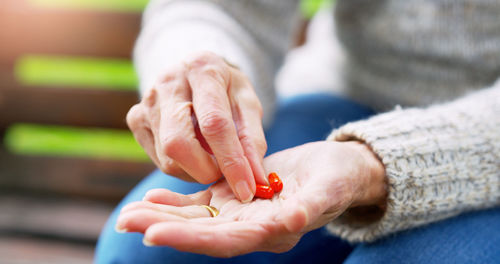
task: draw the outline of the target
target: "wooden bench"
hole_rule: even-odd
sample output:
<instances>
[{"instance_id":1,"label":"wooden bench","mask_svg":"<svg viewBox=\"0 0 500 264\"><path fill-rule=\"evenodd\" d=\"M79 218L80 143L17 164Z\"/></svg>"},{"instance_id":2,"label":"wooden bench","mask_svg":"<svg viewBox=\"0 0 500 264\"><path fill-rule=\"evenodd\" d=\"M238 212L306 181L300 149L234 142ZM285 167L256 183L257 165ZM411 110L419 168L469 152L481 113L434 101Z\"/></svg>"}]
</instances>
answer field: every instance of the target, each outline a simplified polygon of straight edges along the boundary
<instances>
[{"instance_id":1,"label":"wooden bench","mask_svg":"<svg viewBox=\"0 0 500 264\"><path fill-rule=\"evenodd\" d=\"M4 144L5 133L14 125L22 123L76 127L95 127L126 130L125 117L129 108L138 101L137 92L132 89L103 89L75 84L58 85L25 83L16 71L20 59L28 55L89 57L96 58L130 59L131 51L140 28L141 12L116 12L101 10L45 7L33 4L50 0L1 0L0 5L0 84L0 165L0 255L0 263L91 263L94 245L100 230L112 208L130 189L155 167L151 162L97 159L90 157L60 156L15 153ZM304 42L306 22L297 40L298 45ZM105 3L94 0L86 2Z\"/></svg>"},{"instance_id":2,"label":"wooden bench","mask_svg":"<svg viewBox=\"0 0 500 264\"><path fill-rule=\"evenodd\" d=\"M33 5L33 0L1 0L0 5L0 93L0 190L0 258L0 263L48 262L53 263L91 263L93 245L104 222L114 205L139 181L155 168L152 163L131 161L109 160L77 157L26 155L12 153L2 142L6 131L13 125L19 123L28 123L77 127L96 127L126 130L125 116L129 108L138 101L137 91L129 90L109 90L75 85L75 87L42 85L26 85L16 75L16 64L20 58L28 54L106 58L129 59L140 27L141 12L111 12L105 11L47 8Z\"/></svg>"},{"instance_id":3,"label":"wooden bench","mask_svg":"<svg viewBox=\"0 0 500 264\"><path fill-rule=\"evenodd\" d=\"M129 58L140 24L140 13L114 13L57 9L46 9L34 7L27 0L4 0L0 5L0 24L4 25L0 30L0 44L0 131L4 132L11 124L20 123L54 124L70 126L82 126L126 129L125 118L128 109L138 101L137 92L96 89L88 87L57 87L24 85L16 78L15 66L18 59L27 54L31 54L102 57L107 58ZM0 180L0 188L16 188L78 195L84 197L117 201L139 180L153 168L151 164L132 162L123 162L63 157L20 156L9 153L4 147L0 146L0 172L3 176Z\"/></svg>"}]
</instances>

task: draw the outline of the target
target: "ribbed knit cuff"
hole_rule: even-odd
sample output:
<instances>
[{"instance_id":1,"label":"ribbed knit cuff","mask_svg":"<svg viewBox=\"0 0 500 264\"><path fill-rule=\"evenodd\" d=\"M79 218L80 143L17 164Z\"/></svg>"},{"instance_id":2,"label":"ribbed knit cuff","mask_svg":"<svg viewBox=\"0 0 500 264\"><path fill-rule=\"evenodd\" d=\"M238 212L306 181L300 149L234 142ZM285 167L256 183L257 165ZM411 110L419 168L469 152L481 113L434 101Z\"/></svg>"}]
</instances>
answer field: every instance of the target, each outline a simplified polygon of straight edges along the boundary
<instances>
[{"instance_id":1,"label":"ribbed knit cuff","mask_svg":"<svg viewBox=\"0 0 500 264\"><path fill-rule=\"evenodd\" d=\"M500 86L463 98L452 103L434 106L426 109L399 109L379 115L367 120L350 123L333 132L327 140L345 141L357 140L369 145L385 166L388 185L388 194L387 205L382 217L374 221L367 221L371 216L348 211L328 225L328 229L335 234L352 242L371 241L394 232L414 227L456 215L464 211L495 206L500 204L500 137Z\"/></svg>"}]
</instances>

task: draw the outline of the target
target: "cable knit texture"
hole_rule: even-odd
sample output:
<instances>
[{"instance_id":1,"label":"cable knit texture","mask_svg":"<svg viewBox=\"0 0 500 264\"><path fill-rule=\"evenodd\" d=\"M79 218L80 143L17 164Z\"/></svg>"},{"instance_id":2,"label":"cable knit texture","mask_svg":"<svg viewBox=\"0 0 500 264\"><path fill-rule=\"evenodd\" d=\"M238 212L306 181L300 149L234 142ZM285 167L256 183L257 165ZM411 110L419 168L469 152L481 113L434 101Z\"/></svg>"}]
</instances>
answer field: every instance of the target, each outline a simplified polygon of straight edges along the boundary
<instances>
[{"instance_id":1,"label":"cable knit texture","mask_svg":"<svg viewBox=\"0 0 500 264\"><path fill-rule=\"evenodd\" d=\"M500 81L494 87L448 104L438 105L423 109L415 109L397 110L376 116L368 120L347 124L330 135L328 139L337 141L360 140L369 145L382 161L385 166L388 179L389 193L386 212L380 220L369 224L364 224L361 217L358 222L347 212L329 225L329 230L351 241L370 241L384 235L456 215L464 211L495 206L500 203Z\"/></svg>"},{"instance_id":2,"label":"cable knit texture","mask_svg":"<svg viewBox=\"0 0 500 264\"><path fill-rule=\"evenodd\" d=\"M330 231L350 241L372 241L385 235L453 216L466 211L500 205L500 82L493 84L500 74L500 1L486 0L338 0L335 9L336 31L345 51L346 63L343 69L347 92L351 98L381 111L389 111L369 119L348 124L333 132L327 139L336 141L357 140L367 143L385 164L389 188L387 207L381 219L367 223L368 215L355 215L348 211L327 226ZM176 63L181 57L197 50L212 50L238 66L250 77L264 106L266 116L270 117L274 97L272 79L283 59L297 19L297 0L184 0L153 0L145 15L144 26L136 48L135 59L143 90L147 89L167 65Z\"/></svg>"}]
</instances>

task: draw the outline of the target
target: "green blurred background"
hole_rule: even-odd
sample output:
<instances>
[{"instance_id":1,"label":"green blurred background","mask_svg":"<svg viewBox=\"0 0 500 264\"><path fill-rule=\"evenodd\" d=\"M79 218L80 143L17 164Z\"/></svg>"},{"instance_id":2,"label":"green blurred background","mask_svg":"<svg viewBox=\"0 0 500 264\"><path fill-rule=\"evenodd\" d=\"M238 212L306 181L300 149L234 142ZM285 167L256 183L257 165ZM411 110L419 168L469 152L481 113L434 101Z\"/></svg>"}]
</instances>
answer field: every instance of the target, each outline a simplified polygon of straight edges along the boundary
<instances>
[{"instance_id":1,"label":"green blurred background","mask_svg":"<svg viewBox=\"0 0 500 264\"><path fill-rule=\"evenodd\" d=\"M14 71L16 81L24 86L44 88L77 89L92 89L126 91L136 91L138 82L131 61L125 58L111 58L58 54L23 54L15 60ZM12 124L7 130L4 138L7 149L12 152L27 155L46 155L73 156L104 159L113 159L137 161L148 161L145 154L137 144L130 133L118 130L89 128L82 128L33 124ZM148 0L30 0L26 2L34 8L64 10L80 10L95 12L125 13L140 14L147 4Z\"/></svg>"},{"instance_id":2,"label":"green blurred background","mask_svg":"<svg viewBox=\"0 0 500 264\"><path fill-rule=\"evenodd\" d=\"M1 0L0 6L0 119L0 263L91 263L95 243L102 227L114 205L136 184L155 167L126 127L125 118L128 109L139 100L137 90L138 80L130 58L135 40L140 30L141 14L149 0ZM332 5L334 0L302 0L300 6L304 19L303 28L320 7ZM299 38L298 45L305 40Z\"/></svg>"},{"instance_id":3,"label":"green blurred background","mask_svg":"<svg viewBox=\"0 0 500 264\"><path fill-rule=\"evenodd\" d=\"M69 127L29 124L16 124L7 130L5 139L7 148L12 152L21 154L75 156L79 157L121 159L136 161L148 161L146 155L134 141L132 135L121 131L98 129L85 129ZM78 56L35 54L25 54L18 58L15 64L15 77L20 84L31 86L46 86L70 89L75 87L89 89L98 89L132 91L136 90L138 81L130 60L119 58L85 57ZM115 12L141 13L147 4L148 0L29 0L28 2L35 7L44 8L86 10L100 12ZM303 0L300 5L302 13L306 18L311 18L321 6L333 4L333 0Z\"/></svg>"}]
</instances>

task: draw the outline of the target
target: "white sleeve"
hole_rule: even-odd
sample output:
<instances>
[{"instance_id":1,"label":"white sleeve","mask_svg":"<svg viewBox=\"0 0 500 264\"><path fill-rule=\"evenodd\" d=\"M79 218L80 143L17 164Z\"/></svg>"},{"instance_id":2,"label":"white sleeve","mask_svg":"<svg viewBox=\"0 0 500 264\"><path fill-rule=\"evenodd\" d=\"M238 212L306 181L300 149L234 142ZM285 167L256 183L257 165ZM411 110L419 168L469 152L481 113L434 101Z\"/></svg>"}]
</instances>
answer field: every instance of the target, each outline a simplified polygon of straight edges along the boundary
<instances>
[{"instance_id":1,"label":"white sleeve","mask_svg":"<svg viewBox=\"0 0 500 264\"><path fill-rule=\"evenodd\" d=\"M247 75L254 86L264 108L264 119L268 121L273 111L275 97L274 86L274 76L289 46L295 24L298 20L297 1L281 0L274 1L254 0L221 0L217 1L173 0L152 0L144 14L143 27L135 48L134 55L135 66L139 76L141 93L151 88L161 73L166 69L179 63L189 55L198 51L211 51L223 57L229 62L237 66Z\"/></svg>"}]
</instances>

